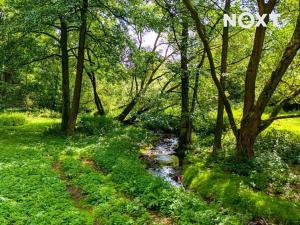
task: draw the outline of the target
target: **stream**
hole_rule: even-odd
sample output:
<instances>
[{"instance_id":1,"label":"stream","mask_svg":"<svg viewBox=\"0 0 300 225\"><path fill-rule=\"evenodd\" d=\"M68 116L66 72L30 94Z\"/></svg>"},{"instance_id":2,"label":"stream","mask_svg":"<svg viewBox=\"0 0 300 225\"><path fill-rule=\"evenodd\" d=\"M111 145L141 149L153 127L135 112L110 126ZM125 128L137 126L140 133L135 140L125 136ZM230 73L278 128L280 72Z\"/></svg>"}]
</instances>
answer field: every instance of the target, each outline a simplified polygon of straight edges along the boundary
<instances>
[{"instance_id":1,"label":"stream","mask_svg":"<svg viewBox=\"0 0 300 225\"><path fill-rule=\"evenodd\" d=\"M175 154L175 150L178 144L178 138L174 135L164 135L155 145L154 147L146 151L142 157L143 159L147 161L148 171L152 174L160 177L172 185L178 187L182 187L181 180L181 171L179 168L179 162L178 158Z\"/></svg>"}]
</instances>

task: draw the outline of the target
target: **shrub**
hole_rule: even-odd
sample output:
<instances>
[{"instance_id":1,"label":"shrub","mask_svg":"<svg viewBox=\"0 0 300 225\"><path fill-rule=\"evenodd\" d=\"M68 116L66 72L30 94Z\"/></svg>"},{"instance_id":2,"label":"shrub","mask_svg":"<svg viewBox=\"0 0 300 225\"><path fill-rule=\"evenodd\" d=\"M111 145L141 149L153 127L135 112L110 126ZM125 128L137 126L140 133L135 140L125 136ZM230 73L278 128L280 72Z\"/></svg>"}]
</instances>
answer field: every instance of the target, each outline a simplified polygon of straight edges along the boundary
<instances>
[{"instance_id":1,"label":"shrub","mask_svg":"<svg viewBox=\"0 0 300 225\"><path fill-rule=\"evenodd\" d=\"M0 115L0 126L20 126L25 124L26 122L26 118L24 114L18 113L5 113Z\"/></svg>"},{"instance_id":2,"label":"shrub","mask_svg":"<svg viewBox=\"0 0 300 225\"><path fill-rule=\"evenodd\" d=\"M202 116L201 117L199 116L195 118L194 123L194 130L202 136L209 136L213 134L214 134L215 130L216 122L216 115L212 115L206 118ZM224 117L224 125L223 129L226 130L229 126L229 122L227 118L228 117Z\"/></svg>"},{"instance_id":3,"label":"shrub","mask_svg":"<svg viewBox=\"0 0 300 225\"><path fill-rule=\"evenodd\" d=\"M159 113L153 114L148 113L141 116L140 115L140 120L143 121L142 123L144 127L149 129L151 130L167 132L174 132L178 130L179 124L179 118L163 113Z\"/></svg>"},{"instance_id":4,"label":"shrub","mask_svg":"<svg viewBox=\"0 0 300 225\"><path fill-rule=\"evenodd\" d=\"M56 111L45 108L43 109L38 109L40 110L30 112L31 115L35 117L48 118L57 118L57 119L61 118L61 113Z\"/></svg>"},{"instance_id":5,"label":"shrub","mask_svg":"<svg viewBox=\"0 0 300 225\"><path fill-rule=\"evenodd\" d=\"M77 131L91 135L102 134L106 133L113 130L115 128L119 127L120 125L119 123L111 118L103 116L95 116L85 115L81 117L80 120L79 124L77 126Z\"/></svg>"},{"instance_id":6,"label":"shrub","mask_svg":"<svg viewBox=\"0 0 300 225\"><path fill-rule=\"evenodd\" d=\"M270 184L272 187L272 191L279 193L284 193L285 187L288 183L290 181L290 177L289 173L288 166L280 157L276 152L264 152L254 158L253 163L254 166L251 172L249 181L251 186L256 189L261 190L266 190Z\"/></svg>"},{"instance_id":7,"label":"shrub","mask_svg":"<svg viewBox=\"0 0 300 225\"><path fill-rule=\"evenodd\" d=\"M265 133L257 139L255 146L256 151L259 152L276 152L286 163L295 164L300 164L300 141L298 136L290 132L286 131L279 131L277 130L273 129Z\"/></svg>"}]
</instances>

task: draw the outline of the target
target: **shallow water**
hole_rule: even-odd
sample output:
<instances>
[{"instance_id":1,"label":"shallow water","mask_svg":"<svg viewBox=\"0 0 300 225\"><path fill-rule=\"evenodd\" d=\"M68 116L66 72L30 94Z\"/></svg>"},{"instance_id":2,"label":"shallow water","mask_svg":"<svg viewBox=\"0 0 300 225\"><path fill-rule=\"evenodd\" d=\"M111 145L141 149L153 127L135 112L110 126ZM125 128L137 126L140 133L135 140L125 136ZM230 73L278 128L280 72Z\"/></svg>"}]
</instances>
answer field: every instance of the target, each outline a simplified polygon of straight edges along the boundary
<instances>
[{"instance_id":1,"label":"shallow water","mask_svg":"<svg viewBox=\"0 0 300 225\"><path fill-rule=\"evenodd\" d=\"M178 177L181 175L179 169L179 162L178 158L175 154L175 150L178 144L178 138L173 135L167 135L169 136L164 136L156 143L155 147L149 150L145 154L146 158L152 162L148 164L148 169L150 173L163 179L167 182L175 186L182 186L182 184L178 181Z\"/></svg>"}]
</instances>

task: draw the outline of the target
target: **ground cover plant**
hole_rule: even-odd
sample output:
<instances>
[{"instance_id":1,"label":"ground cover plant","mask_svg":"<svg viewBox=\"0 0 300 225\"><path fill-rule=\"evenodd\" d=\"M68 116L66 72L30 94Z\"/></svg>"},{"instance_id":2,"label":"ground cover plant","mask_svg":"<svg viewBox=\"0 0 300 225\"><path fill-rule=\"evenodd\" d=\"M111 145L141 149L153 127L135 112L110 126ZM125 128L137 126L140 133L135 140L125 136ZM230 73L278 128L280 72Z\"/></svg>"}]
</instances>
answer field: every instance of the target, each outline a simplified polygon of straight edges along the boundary
<instances>
[{"instance_id":1,"label":"ground cover plant","mask_svg":"<svg viewBox=\"0 0 300 225\"><path fill-rule=\"evenodd\" d=\"M129 1L101 0L44 1L40 0L0 0L0 225L81 224L101 225L146 224L261 225L300 225L300 187L300 54L300 0L149 0L134 0Z\"/></svg>"}]
</instances>

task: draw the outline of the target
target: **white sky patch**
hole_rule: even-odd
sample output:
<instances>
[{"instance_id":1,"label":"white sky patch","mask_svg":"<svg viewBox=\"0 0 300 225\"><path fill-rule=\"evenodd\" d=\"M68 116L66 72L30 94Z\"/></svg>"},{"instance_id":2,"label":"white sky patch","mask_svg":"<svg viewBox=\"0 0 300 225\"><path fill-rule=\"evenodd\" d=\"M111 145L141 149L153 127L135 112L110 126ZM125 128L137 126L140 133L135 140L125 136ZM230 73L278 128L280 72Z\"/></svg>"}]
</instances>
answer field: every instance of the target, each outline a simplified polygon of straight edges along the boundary
<instances>
[{"instance_id":1,"label":"white sky patch","mask_svg":"<svg viewBox=\"0 0 300 225\"><path fill-rule=\"evenodd\" d=\"M142 47L149 49L147 48L153 48L156 39L158 34L156 32L152 31L150 32L148 32L145 36L144 34L143 40L144 38L142 45Z\"/></svg>"},{"instance_id":2,"label":"white sky patch","mask_svg":"<svg viewBox=\"0 0 300 225\"><path fill-rule=\"evenodd\" d=\"M132 28L129 28L129 35L131 36L132 40L134 40L137 46L141 45L142 48L148 51L152 51L153 48L155 44L158 34L157 32L153 31L144 32L139 36L136 31ZM164 34L162 33L159 38L157 43L157 47L156 52L163 56L165 56L167 50L167 54L171 54L173 50L174 51L172 47L171 46L170 47L166 38L164 38Z\"/></svg>"}]
</instances>

